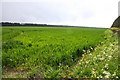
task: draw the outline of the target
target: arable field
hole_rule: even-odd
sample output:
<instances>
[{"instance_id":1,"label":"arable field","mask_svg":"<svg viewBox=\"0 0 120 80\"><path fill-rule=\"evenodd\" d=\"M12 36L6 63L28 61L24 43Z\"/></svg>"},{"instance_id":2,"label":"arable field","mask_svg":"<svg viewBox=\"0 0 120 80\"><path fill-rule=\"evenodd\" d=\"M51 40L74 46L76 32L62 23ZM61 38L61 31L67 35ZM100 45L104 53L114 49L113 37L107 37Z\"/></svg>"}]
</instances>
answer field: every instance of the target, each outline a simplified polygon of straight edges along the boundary
<instances>
[{"instance_id":1,"label":"arable field","mask_svg":"<svg viewBox=\"0 0 120 80\"><path fill-rule=\"evenodd\" d=\"M89 67L97 67L94 62L90 64L93 66L87 65L90 63L84 63L87 61L94 58L97 54L102 56L103 54L100 55L99 52L95 52L96 48L99 45L103 45L102 41L103 43L108 38L110 38L105 36L110 33L109 31L105 34L106 29L98 28L86 28L60 27L59 28L53 27L3 27L2 30L2 57L3 77L6 78L24 78L28 77L45 78L64 78L68 77L69 78L73 77L78 78L78 77L83 78L89 77L94 78L98 77L96 76L92 76L92 72L89 70L92 68L86 68L86 66ZM84 55L88 55L88 57L84 59ZM82 69L85 72L81 73ZM103 65L101 61L101 63L101 68ZM100 75L104 77L106 75ZM96 61L96 65L99 61L99 59L97 63ZM109 56L109 51L108 54ZM81 61L82 63L79 62ZM76 68L74 67L77 66Z\"/></svg>"}]
</instances>

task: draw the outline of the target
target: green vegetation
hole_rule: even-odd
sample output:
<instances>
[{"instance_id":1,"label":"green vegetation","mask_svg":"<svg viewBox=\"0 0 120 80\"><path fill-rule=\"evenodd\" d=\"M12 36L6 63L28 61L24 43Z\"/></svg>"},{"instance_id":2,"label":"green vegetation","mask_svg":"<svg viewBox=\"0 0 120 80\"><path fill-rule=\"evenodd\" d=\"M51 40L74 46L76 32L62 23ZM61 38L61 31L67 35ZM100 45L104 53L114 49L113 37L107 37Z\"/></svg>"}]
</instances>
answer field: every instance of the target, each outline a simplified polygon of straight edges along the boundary
<instances>
[{"instance_id":1,"label":"green vegetation","mask_svg":"<svg viewBox=\"0 0 120 80\"><path fill-rule=\"evenodd\" d=\"M117 42L116 37L111 37L112 33L109 29L106 33L104 33L106 29L88 28L60 28L47 28L49 27L40 28L34 27L36 28L24 28L26 27L21 28L17 27L11 28L4 27L2 31L2 40L3 38L2 45L3 50L2 48L3 77L37 77L54 78L58 78L63 77L61 78L70 77L83 78L88 77L95 78L99 77L100 78L101 76L106 78L109 77L118 77L117 66L117 57ZM107 69L103 67L105 66L105 65L111 67ZM109 75L105 75L108 74L109 72Z\"/></svg>"},{"instance_id":2,"label":"green vegetation","mask_svg":"<svg viewBox=\"0 0 120 80\"><path fill-rule=\"evenodd\" d=\"M0 25L0 80L2 77L2 27Z\"/></svg>"},{"instance_id":3,"label":"green vegetation","mask_svg":"<svg viewBox=\"0 0 120 80\"><path fill-rule=\"evenodd\" d=\"M118 64L119 63L118 58L118 38L116 33L114 34L113 35L112 31L108 30L106 31L105 32L105 37L104 37L106 40L102 42L95 48L93 52L90 52L89 50L85 53L82 55L82 59L79 60L77 64L73 66L65 72L67 72L70 74L65 73L67 74L62 74L67 77L71 77L82 78L80 77L89 78L112 78L116 79L114 78L119 78L120 74Z\"/></svg>"}]
</instances>

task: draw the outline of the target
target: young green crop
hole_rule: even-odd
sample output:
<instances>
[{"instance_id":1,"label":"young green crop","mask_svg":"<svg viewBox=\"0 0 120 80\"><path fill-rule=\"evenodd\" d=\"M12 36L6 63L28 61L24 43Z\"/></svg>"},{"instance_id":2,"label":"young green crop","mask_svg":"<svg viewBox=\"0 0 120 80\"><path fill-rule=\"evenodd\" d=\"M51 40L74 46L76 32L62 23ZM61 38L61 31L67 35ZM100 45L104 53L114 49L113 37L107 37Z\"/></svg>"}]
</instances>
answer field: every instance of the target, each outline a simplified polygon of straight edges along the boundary
<instances>
[{"instance_id":1,"label":"young green crop","mask_svg":"<svg viewBox=\"0 0 120 80\"><path fill-rule=\"evenodd\" d=\"M27 76L31 75L31 73L36 75L40 75L48 78L57 76L58 73L60 73L62 68L66 69L65 68L75 65L79 58L81 58L84 53L89 49L91 50L94 49L97 44L104 40L104 31L107 29L88 28L50 28L46 27L42 28L22 28L16 27L18 28L3 28L3 33L2 38L3 36L2 46L3 48L2 53L3 73L5 70L5 68L14 68L18 70L23 70L29 73L28 74Z\"/></svg>"},{"instance_id":2,"label":"young green crop","mask_svg":"<svg viewBox=\"0 0 120 80\"><path fill-rule=\"evenodd\" d=\"M78 60L78 63L75 65L74 65L68 69L67 69L62 73L60 73L66 77L73 78L100 78L106 79L107 78L111 79L110 78L118 79L120 75L119 72L119 57L118 52L119 54L118 45L118 37L115 32L113 35L112 31L108 30L106 30L105 33L105 37L103 37L107 40L105 40L95 48L93 52L89 52L89 50L85 53L82 55L82 59Z\"/></svg>"}]
</instances>

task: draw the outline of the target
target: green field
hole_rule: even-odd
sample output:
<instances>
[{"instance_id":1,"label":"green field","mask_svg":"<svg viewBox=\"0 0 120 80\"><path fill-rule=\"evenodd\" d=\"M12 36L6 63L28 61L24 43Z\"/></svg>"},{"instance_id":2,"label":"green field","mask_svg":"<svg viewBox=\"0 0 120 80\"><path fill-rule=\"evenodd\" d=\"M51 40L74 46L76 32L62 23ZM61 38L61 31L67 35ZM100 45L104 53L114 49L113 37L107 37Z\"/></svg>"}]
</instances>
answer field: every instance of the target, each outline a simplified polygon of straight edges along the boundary
<instances>
[{"instance_id":1,"label":"green field","mask_svg":"<svg viewBox=\"0 0 120 80\"><path fill-rule=\"evenodd\" d=\"M100 73L95 73L98 74L97 76L93 76L91 70L94 66L95 67L99 66L98 64L97 66L93 63L89 64L90 62L86 63L84 62L91 60L92 63L93 61L94 56L98 55L102 56L103 54L100 55L99 53L104 53L104 52L109 55L109 52L106 51L102 52L102 48L99 52L99 48L98 48L97 52L95 52L98 46L102 45L103 50L104 50L105 46L106 46L105 43L110 44L106 42L105 41L109 39L112 45L115 41L115 49L116 49L117 42L116 41L116 37L109 37L108 35L112 36L112 32L108 31L106 33L104 32L108 29L98 28L75 28L69 27L71 28L59 27L60 28L52 27L29 27L13 27L15 28L9 27L3 27L2 30L2 61L3 73L3 77L8 77L6 78L13 77L17 78L21 77L25 78L26 77L35 77L54 78L76 77L83 77L81 78L88 77L97 78L103 71L99 71L101 69L97 69ZM103 67L105 62L103 60L103 63L98 61L97 63L101 64L101 68ZM85 56L89 56L84 59L84 54ZM104 77L107 75L102 75L100 76ZM115 61L118 58L114 58ZM116 70L116 67L112 68ZM116 77L116 75L114 76L110 76L112 77ZM80 63L82 65L77 65ZM92 55L91 57L88 55ZM87 68L84 66L88 66ZM117 55L117 51L116 54L114 55ZM117 65L117 64L118 63L114 64ZM83 72L83 73L80 72L84 71ZM74 67L77 66L76 68Z\"/></svg>"}]
</instances>

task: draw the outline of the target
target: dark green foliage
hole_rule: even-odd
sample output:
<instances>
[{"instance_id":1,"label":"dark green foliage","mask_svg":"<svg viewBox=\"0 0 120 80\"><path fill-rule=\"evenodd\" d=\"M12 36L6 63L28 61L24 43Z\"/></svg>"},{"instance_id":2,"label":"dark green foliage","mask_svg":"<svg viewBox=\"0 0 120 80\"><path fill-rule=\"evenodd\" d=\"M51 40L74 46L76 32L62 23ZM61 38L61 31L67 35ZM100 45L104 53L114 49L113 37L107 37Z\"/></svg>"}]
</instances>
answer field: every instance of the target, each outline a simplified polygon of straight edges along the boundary
<instances>
[{"instance_id":1,"label":"dark green foliage","mask_svg":"<svg viewBox=\"0 0 120 80\"><path fill-rule=\"evenodd\" d=\"M120 15L113 23L111 27L113 27L120 28Z\"/></svg>"},{"instance_id":2,"label":"dark green foliage","mask_svg":"<svg viewBox=\"0 0 120 80\"><path fill-rule=\"evenodd\" d=\"M5 52L7 52L8 49L18 48L19 47L23 47L23 43L20 41L11 40L7 41L7 42L2 44L2 47Z\"/></svg>"}]
</instances>

